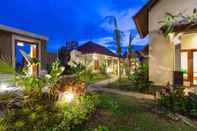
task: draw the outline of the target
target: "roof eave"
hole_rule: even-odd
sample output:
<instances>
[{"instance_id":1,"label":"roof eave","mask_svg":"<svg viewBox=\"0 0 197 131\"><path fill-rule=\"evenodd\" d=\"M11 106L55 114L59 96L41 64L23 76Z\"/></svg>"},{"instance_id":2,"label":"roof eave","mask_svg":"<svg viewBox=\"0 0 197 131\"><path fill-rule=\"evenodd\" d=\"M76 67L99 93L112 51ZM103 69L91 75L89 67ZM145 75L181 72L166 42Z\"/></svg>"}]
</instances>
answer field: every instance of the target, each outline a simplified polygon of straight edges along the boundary
<instances>
[{"instance_id":1,"label":"roof eave","mask_svg":"<svg viewBox=\"0 0 197 131\"><path fill-rule=\"evenodd\" d=\"M19 29L18 29L11 27L3 25L0 24L0 30L13 33L16 34L22 35L30 37L41 40L46 41L48 41L48 37L40 35L30 32Z\"/></svg>"}]
</instances>

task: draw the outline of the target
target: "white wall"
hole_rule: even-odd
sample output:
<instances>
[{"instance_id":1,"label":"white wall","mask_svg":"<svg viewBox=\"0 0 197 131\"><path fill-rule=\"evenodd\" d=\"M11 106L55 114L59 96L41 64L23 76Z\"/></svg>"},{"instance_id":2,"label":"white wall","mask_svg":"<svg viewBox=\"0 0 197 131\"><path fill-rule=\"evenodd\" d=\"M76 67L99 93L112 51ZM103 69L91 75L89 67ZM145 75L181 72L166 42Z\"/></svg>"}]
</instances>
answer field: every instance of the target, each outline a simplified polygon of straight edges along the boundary
<instances>
[{"instance_id":1,"label":"white wall","mask_svg":"<svg viewBox=\"0 0 197 131\"><path fill-rule=\"evenodd\" d=\"M172 85L173 80L173 76L174 58L174 45L169 42L162 34L158 33L154 33L150 34L151 39L152 38L150 42L149 49L149 80L154 82L155 85L166 86L169 81Z\"/></svg>"},{"instance_id":2,"label":"white wall","mask_svg":"<svg viewBox=\"0 0 197 131\"><path fill-rule=\"evenodd\" d=\"M193 9L197 7L197 0L160 0L151 10L149 13L149 33L150 37L149 60L149 79L155 83L155 85L161 85L165 86L168 82L172 83L173 79L174 61L174 45L172 44L165 38L160 34L158 32L161 26L163 26L159 22L163 20L166 13L168 12L172 14L184 13L182 14L187 15L188 15L192 13ZM197 44L193 44L187 45L187 43L196 43L191 41L189 42L188 37L186 40L183 36L182 42L183 41L182 49L183 48L193 48L194 45L196 49ZM197 35L192 39L195 41L197 40ZM192 46L193 47L188 47L188 46Z\"/></svg>"},{"instance_id":3,"label":"white wall","mask_svg":"<svg viewBox=\"0 0 197 131\"><path fill-rule=\"evenodd\" d=\"M172 14L177 14L181 12L182 13L185 15L187 15L191 14L194 8L197 8L197 0L159 0L159 2L153 7L149 13L149 32L151 32L159 29L162 26L158 22L163 20L164 17L166 12L168 12Z\"/></svg>"},{"instance_id":4,"label":"white wall","mask_svg":"<svg viewBox=\"0 0 197 131\"><path fill-rule=\"evenodd\" d=\"M197 33L193 33L189 34L184 34L181 39L182 39L181 42L181 49L197 49Z\"/></svg>"}]
</instances>

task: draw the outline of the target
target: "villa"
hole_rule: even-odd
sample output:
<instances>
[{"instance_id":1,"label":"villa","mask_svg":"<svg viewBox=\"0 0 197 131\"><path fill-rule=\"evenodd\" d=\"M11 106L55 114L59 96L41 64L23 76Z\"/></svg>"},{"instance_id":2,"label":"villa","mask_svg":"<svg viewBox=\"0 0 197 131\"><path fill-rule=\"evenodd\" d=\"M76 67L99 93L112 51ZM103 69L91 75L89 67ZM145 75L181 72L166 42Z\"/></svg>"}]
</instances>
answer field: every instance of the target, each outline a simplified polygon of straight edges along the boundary
<instances>
[{"instance_id":1,"label":"villa","mask_svg":"<svg viewBox=\"0 0 197 131\"><path fill-rule=\"evenodd\" d=\"M155 85L166 86L168 83L176 85L193 86L197 85L197 26L196 21L188 22L190 21L186 19L184 20L180 20L173 23L173 31L168 34L168 37L165 37L163 29L164 26L160 23L165 20L166 13L175 15L174 16L182 14L187 17L184 18L189 18L188 16L192 16L192 12L195 20L195 9L197 4L197 0L149 0L149 2L134 16L134 20L141 37L142 38L146 37L148 34L150 39L149 43L149 80L154 82Z\"/></svg>"},{"instance_id":2,"label":"villa","mask_svg":"<svg viewBox=\"0 0 197 131\"><path fill-rule=\"evenodd\" d=\"M75 54L73 57L73 55L71 56L73 61L79 61L83 64L85 65L94 72L98 72L104 68L105 68L104 70L110 75L116 75L117 73L117 68L118 56L114 53L108 49L100 45L90 41L86 43L85 43L78 47L78 49L73 51L71 54Z\"/></svg>"},{"instance_id":3,"label":"villa","mask_svg":"<svg viewBox=\"0 0 197 131\"><path fill-rule=\"evenodd\" d=\"M3 25L0 25L0 54L1 58L6 59L6 63L7 62L12 65L15 70L16 68L16 72L17 72L23 68L26 63L27 65L27 60L22 56L21 51L23 51L32 58L36 58L41 61L41 64L38 66L32 66L30 70L31 74L38 74L40 73L42 69L46 69L46 67L47 63L45 59L46 49L46 43L48 39L47 37L39 35L29 32L18 29Z\"/></svg>"}]
</instances>

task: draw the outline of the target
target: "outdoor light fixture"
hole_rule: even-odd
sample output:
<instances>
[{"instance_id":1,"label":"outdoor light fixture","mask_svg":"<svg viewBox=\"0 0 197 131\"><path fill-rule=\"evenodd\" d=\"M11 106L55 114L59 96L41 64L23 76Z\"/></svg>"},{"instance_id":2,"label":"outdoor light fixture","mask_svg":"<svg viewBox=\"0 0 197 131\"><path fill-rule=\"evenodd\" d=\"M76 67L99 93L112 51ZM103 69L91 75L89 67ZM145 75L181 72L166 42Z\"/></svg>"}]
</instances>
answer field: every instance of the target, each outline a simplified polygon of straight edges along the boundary
<instances>
[{"instance_id":1,"label":"outdoor light fixture","mask_svg":"<svg viewBox=\"0 0 197 131\"><path fill-rule=\"evenodd\" d=\"M64 99L67 103L71 103L72 102L74 98L74 94L70 92L65 92L63 97Z\"/></svg>"},{"instance_id":2,"label":"outdoor light fixture","mask_svg":"<svg viewBox=\"0 0 197 131\"><path fill-rule=\"evenodd\" d=\"M19 91L20 89L14 86L11 86L7 83L0 83L0 93L6 92L10 92Z\"/></svg>"},{"instance_id":3,"label":"outdoor light fixture","mask_svg":"<svg viewBox=\"0 0 197 131\"><path fill-rule=\"evenodd\" d=\"M17 42L17 45L23 47L24 45L24 43L22 42Z\"/></svg>"},{"instance_id":4,"label":"outdoor light fixture","mask_svg":"<svg viewBox=\"0 0 197 131\"><path fill-rule=\"evenodd\" d=\"M8 85L4 83L1 83L0 86L0 92L3 92L7 90L7 87Z\"/></svg>"}]
</instances>

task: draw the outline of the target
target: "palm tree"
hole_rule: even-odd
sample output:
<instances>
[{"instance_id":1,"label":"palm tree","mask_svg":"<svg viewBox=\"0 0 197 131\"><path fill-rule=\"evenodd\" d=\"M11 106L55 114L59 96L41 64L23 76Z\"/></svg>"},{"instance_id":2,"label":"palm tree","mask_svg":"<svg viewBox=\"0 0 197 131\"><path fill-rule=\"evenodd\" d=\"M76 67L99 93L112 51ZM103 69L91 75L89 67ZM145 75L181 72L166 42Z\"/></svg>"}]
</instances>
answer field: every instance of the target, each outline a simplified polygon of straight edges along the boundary
<instances>
[{"instance_id":1,"label":"palm tree","mask_svg":"<svg viewBox=\"0 0 197 131\"><path fill-rule=\"evenodd\" d=\"M133 52L132 43L132 42L134 38L134 37L130 31L129 40L129 42L127 50L127 55L129 66L129 70L131 67L131 56Z\"/></svg>"},{"instance_id":2,"label":"palm tree","mask_svg":"<svg viewBox=\"0 0 197 131\"><path fill-rule=\"evenodd\" d=\"M119 28L118 26L118 22L116 17L112 16L112 17L114 24L115 29L114 30L114 36L116 47L118 49L116 49L118 56L118 77L120 81L121 77L121 68L120 70L121 66L121 63L120 65L121 61L122 52L121 43L122 37L122 33Z\"/></svg>"}]
</instances>

